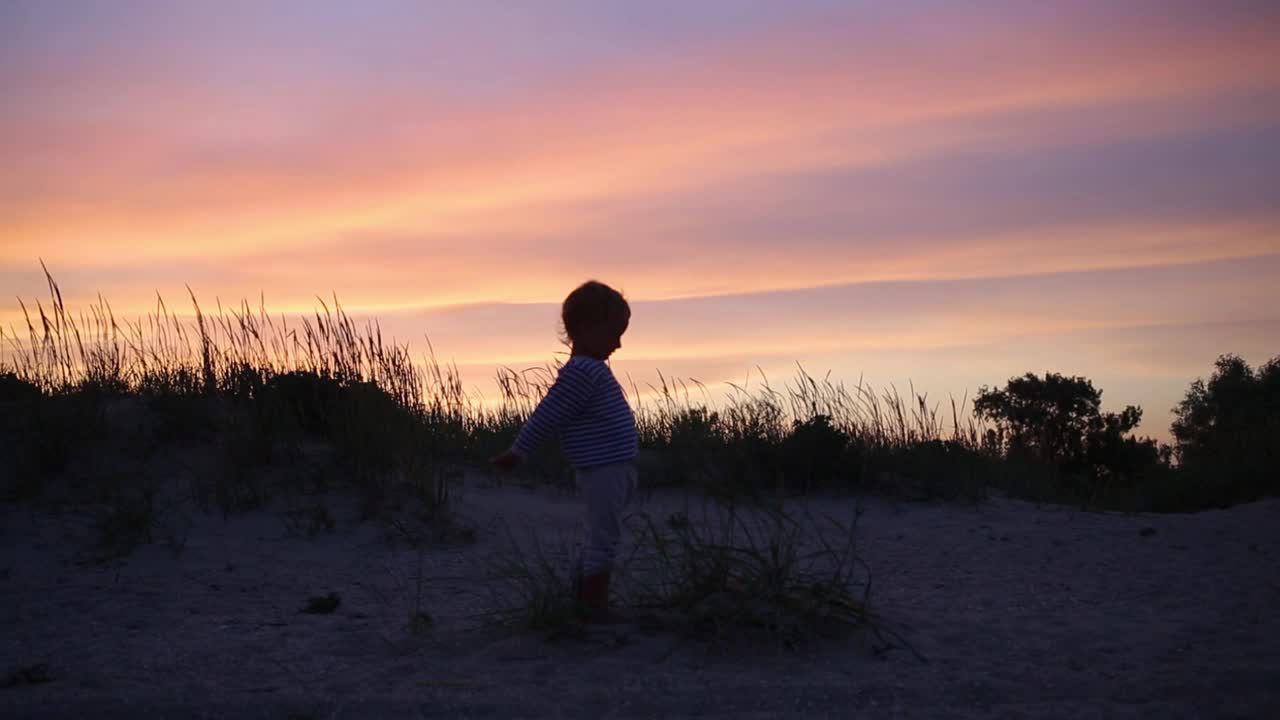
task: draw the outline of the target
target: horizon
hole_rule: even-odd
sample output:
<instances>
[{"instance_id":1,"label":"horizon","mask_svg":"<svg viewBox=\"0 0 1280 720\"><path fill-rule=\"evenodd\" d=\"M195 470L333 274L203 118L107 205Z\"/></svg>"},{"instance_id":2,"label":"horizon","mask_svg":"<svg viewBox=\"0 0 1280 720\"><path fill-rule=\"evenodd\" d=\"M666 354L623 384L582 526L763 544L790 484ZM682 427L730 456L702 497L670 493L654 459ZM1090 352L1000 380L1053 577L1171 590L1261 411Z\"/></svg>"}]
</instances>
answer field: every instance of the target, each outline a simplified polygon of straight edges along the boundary
<instances>
[{"instance_id":1,"label":"horizon","mask_svg":"<svg viewBox=\"0 0 1280 720\"><path fill-rule=\"evenodd\" d=\"M204 308L263 298L271 314L309 313L334 294L354 319L375 319L389 337L457 363L467 386L490 392L495 368L548 364L562 348L555 334L559 303L576 284L594 277L626 293L634 319L612 366L642 386L661 374L720 387L761 371L780 387L801 365L814 377L928 393L931 402L968 396L1028 372L1084 376L1103 392L1104 410L1142 406L1140 434L1168 442L1172 409L1221 354L1235 353L1255 367L1280 354L1280 17L1267 3L1078 3L1048 8L985 1L965 9L933 0L884 6L876 3L533 3L514 8L484 3L216 3L7 3L0 11L0 89L13 101L0 108L0 146L10 161L0 183L0 328L24 328L17 301L46 298L45 262L75 314L104 296L120 319L144 316L160 296L181 314L189 285Z\"/></svg>"}]
</instances>

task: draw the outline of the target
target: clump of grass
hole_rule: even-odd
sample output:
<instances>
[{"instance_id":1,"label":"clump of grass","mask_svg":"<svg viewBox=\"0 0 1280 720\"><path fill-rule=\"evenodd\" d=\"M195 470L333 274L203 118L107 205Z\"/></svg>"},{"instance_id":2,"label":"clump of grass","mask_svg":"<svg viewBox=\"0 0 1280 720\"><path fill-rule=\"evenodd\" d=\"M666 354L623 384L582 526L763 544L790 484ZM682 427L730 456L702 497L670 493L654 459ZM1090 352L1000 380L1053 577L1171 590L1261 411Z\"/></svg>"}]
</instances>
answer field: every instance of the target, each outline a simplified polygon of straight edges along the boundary
<instances>
[{"instance_id":1,"label":"clump of grass","mask_svg":"<svg viewBox=\"0 0 1280 720\"><path fill-rule=\"evenodd\" d=\"M127 556L137 547L148 544L166 545L176 554L181 554L185 548L191 524L190 515L183 509L192 501L189 496L164 493L158 484L146 479L136 481L127 468L121 472L104 474L98 487L98 497L91 501L89 511L93 519L96 536L93 542L83 549L82 563L91 564Z\"/></svg>"},{"instance_id":2,"label":"clump of grass","mask_svg":"<svg viewBox=\"0 0 1280 720\"><path fill-rule=\"evenodd\" d=\"M411 548L418 549L435 546L468 544L476 541L476 528L453 510L456 488L463 481L463 470L456 466L448 466L435 461L429 448L413 442L402 454L393 472L389 491L396 501L380 509L376 518L385 528L385 539L393 544L402 543ZM422 434L429 432L423 428Z\"/></svg>"},{"instance_id":3,"label":"clump of grass","mask_svg":"<svg viewBox=\"0 0 1280 720\"><path fill-rule=\"evenodd\" d=\"M473 618L508 627L541 633L549 640L580 637L583 630L568 568L574 557L570 544L562 539L555 555L549 553L536 533L530 532L525 543L517 543L511 529L506 526L506 547L485 559L487 597L480 597L492 610L476 614Z\"/></svg>"},{"instance_id":4,"label":"clump of grass","mask_svg":"<svg viewBox=\"0 0 1280 720\"><path fill-rule=\"evenodd\" d=\"M153 542L153 528L156 521L156 502L154 489L144 488L139 491L126 493L115 502L105 507L95 518L101 547L110 557L127 556L136 546Z\"/></svg>"},{"instance_id":5,"label":"clump of grass","mask_svg":"<svg viewBox=\"0 0 1280 720\"><path fill-rule=\"evenodd\" d=\"M654 612L688 636L719 640L742 636L744 632L761 631L781 646L790 649L812 638L867 628L879 635L883 632L869 605L872 585L870 569L856 553L856 523L861 510L856 510L838 546L830 543L820 528L799 523L780 503L770 507L745 508L713 501L714 513L704 512L702 522L691 522L686 514L672 515L662 524L646 513L632 514L628 522L637 538L634 552L625 564L630 603L636 609ZM812 549L804 549L810 534L818 545Z\"/></svg>"},{"instance_id":6,"label":"clump of grass","mask_svg":"<svg viewBox=\"0 0 1280 720\"><path fill-rule=\"evenodd\" d=\"M789 650L816 638L863 630L875 634L881 651L896 647L914 650L870 609L871 572L855 550L857 512L847 528L828 518L845 535L834 545L822 531L812 534L780 504L770 508L750 508L709 500L717 515L694 522L686 513L671 513L663 522L646 513L629 514L626 522L636 540L633 551L614 572L624 590L624 612L653 629L665 629L688 639L724 642L760 634ZM489 559L492 610L476 616L509 627L540 632L552 640L582 636L584 628L575 604L566 559L573 557L566 547L550 554L533 531L524 542L516 542L508 529L508 548Z\"/></svg>"}]
</instances>

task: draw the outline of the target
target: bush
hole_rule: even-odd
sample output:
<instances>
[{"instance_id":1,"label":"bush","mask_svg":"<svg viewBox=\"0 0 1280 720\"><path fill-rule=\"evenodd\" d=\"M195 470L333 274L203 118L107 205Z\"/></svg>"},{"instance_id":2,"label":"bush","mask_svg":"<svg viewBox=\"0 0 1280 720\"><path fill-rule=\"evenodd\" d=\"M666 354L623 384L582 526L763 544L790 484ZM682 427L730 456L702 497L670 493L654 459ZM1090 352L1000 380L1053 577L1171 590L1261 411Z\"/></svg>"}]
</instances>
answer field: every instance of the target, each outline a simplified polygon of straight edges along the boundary
<instances>
[{"instance_id":1,"label":"bush","mask_svg":"<svg viewBox=\"0 0 1280 720\"><path fill-rule=\"evenodd\" d=\"M996 483L994 467L997 463L981 452L955 440L931 440L911 444L903 447L885 447L868 450L866 462L869 485L880 493L915 500L957 500L978 501L986 498L986 485Z\"/></svg>"},{"instance_id":2,"label":"bush","mask_svg":"<svg viewBox=\"0 0 1280 720\"><path fill-rule=\"evenodd\" d=\"M804 421L795 420L790 433L783 441L781 447L783 475L788 489L794 492L804 493L825 485L835 484L846 485L857 475L856 469L850 467L848 462L849 437L834 426L830 415L818 414Z\"/></svg>"},{"instance_id":3,"label":"bush","mask_svg":"<svg viewBox=\"0 0 1280 720\"><path fill-rule=\"evenodd\" d=\"M19 419L16 413L36 402L41 398L43 394L38 386L21 378L11 372L0 373L0 407L6 408L5 419Z\"/></svg>"},{"instance_id":4,"label":"bush","mask_svg":"<svg viewBox=\"0 0 1280 720\"><path fill-rule=\"evenodd\" d=\"M42 444L48 440L43 433L43 394L37 386L18 377L12 373L1 373L0 378L0 455L4 458L0 463L0 491L6 501L30 499L39 495L43 478L57 461L56 452L50 453Z\"/></svg>"},{"instance_id":5,"label":"bush","mask_svg":"<svg viewBox=\"0 0 1280 720\"><path fill-rule=\"evenodd\" d=\"M1223 503L1249 501L1262 496L1280 494L1280 356L1275 357L1254 372L1243 359L1233 355L1223 355L1215 362L1215 370L1208 382L1198 379L1192 383L1184 398L1174 410L1176 417L1171 429L1175 439L1174 451L1188 482L1215 496Z\"/></svg>"},{"instance_id":6,"label":"bush","mask_svg":"<svg viewBox=\"0 0 1280 720\"><path fill-rule=\"evenodd\" d=\"M722 422L719 414L704 408L688 408L673 414L665 438L659 441L658 448L664 459L664 475L659 484L702 487L711 485L721 465L725 447Z\"/></svg>"},{"instance_id":7,"label":"bush","mask_svg":"<svg viewBox=\"0 0 1280 720\"><path fill-rule=\"evenodd\" d=\"M1021 377L1011 378L1002 391L981 387L974 403L974 414L997 425L986 434L985 447L1008 458L1019 456L1051 463L1057 468L1058 481L1064 494L1074 498L1094 496L1111 486L1132 484L1151 467L1164 459L1153 440L1126 437L1141 421L1142 409L1130 405L1118 413L1103 413L1100 409L1102 392L1084 377L1067 377L1049 372L1042 378L1029 373Z\"/></svg>"}]
</instances>

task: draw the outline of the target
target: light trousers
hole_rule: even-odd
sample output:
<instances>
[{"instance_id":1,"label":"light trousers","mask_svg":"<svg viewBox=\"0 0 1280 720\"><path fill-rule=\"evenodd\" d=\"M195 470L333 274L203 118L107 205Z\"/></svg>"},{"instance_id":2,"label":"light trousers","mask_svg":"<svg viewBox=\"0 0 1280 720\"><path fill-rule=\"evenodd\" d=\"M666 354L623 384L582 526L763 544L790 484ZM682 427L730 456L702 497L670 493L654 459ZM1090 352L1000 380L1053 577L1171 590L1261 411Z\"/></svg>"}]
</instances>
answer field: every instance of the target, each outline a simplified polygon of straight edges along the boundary
<instances>
[{"instance_id":1,"label":"light trousers","mask_svg":"<svg viewBox=\"0 0 1280 720\"><path fill-rule=\"evenodd\" d=\"M584 576L612 570L617 555L621 534L621 520L624 508L637 497L638 483L638 470L632 462L623 462L580 470L575 473L579 491L585 502L585 515L579 571Z\"/></svg>"}]
</instances>

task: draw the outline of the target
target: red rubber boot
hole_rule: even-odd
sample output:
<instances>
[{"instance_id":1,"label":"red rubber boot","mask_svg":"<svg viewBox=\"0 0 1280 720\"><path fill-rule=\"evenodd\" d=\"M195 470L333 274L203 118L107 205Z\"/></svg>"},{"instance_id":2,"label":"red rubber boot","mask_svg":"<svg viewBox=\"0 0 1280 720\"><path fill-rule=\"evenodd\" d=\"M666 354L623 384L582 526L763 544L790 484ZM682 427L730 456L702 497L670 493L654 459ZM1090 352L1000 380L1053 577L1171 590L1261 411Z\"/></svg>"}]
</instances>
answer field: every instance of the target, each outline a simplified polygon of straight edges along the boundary
<instances>
[{"instance_id":1,"label":"red rubber boot","mask_svg":"<svg viewBox=\"0 0 1280 720\"><path fill-rule=\"evenodd\" d=\"M582 618L586 623L608 623L610 619L608 603L609 597L610 571L605 571L581 577L579 581L578 592L578 602Z\"/></svg>"}]
</instances>

